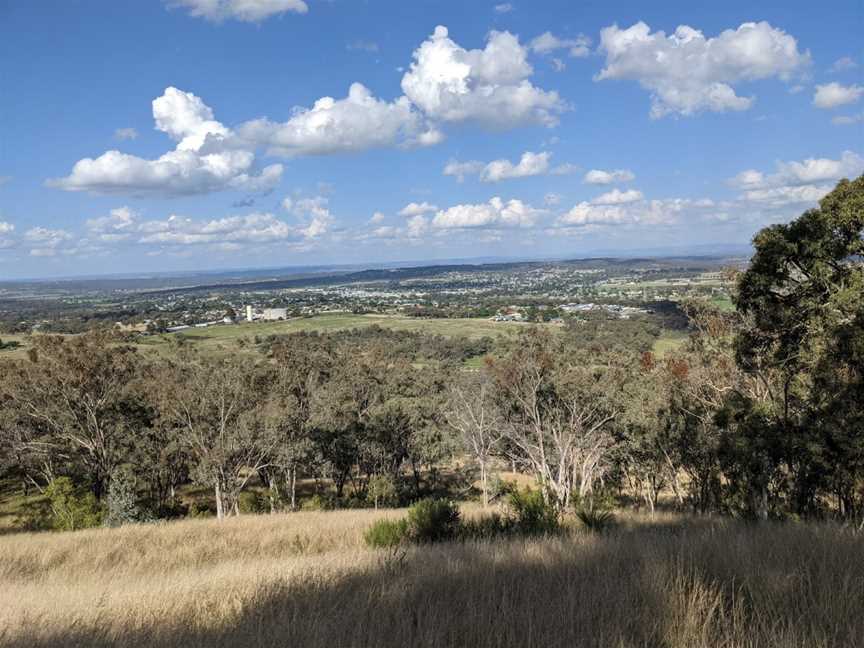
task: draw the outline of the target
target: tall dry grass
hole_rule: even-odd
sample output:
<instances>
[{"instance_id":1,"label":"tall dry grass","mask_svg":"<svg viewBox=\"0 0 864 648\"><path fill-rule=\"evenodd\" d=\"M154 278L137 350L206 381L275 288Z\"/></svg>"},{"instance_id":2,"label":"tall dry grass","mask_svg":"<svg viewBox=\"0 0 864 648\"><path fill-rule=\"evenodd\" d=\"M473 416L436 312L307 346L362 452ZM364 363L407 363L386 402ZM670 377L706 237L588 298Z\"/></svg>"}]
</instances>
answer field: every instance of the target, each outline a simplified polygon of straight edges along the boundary
<instances>
[{"instance_id":1,"label":"tall dry grass","mask_svg":"<svg viewBox=\"0 0 864 648\"><path fill-rule=\"evenodd\" d=\"M44 646L294 646L306 648L344 646L518 646L819 647L860 645L864 636L864 539L838 527L817 525L754 526L728 521L684 520L668 517L652 523L632 518L612 532L597 536L577 533L558 538L459 543L414 548L403 554L371 551L363 547L362 532L376 518L400 513L362 511L247 517L222 522L198 521L59 534L0 537L0 646Z\"/></svg>"}]
</instances>

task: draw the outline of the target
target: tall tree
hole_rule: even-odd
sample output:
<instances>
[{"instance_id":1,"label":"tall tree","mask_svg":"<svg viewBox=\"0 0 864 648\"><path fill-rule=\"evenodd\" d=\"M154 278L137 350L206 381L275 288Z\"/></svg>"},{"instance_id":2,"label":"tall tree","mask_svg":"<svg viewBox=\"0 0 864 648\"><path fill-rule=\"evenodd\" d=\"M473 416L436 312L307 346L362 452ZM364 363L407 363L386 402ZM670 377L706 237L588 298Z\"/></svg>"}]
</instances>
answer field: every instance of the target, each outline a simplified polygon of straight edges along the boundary
<instances>
[{"instance_id":1,"label":"tall tree","mask_svg":"<svg viewBox=\"0 0 864 648\"><path fill-rule=\"evenodd\" d=\"M759 407L746 399L733 408L731 420L737 422L742 453L754 456L770 467L780 462L788 483L786 488L792 509L801 515L817 511L819 491L827 487L834 489L844 509L857 513L861 506L860 484L864 473L864 430L861 411L864 332L864 240L864 175L853 181L844 180L815 207L790 223L774 225L759 232L754 239L755 252L750 267L741 276L735 301L745 325L737 340L737 361L746 372L769 372L777 378L769 385L771 407Z\"/></svg>"},{"instance_id":2,"label":"tall tree","mask_svg":"<svg viewBox=\"0 0 864 648\"><path fill-rule=\"evenodd\" d=\"M488 479L489 465L503 437L503 423L493 393L494 388L486 373L473 373L454 383L450 390L446 418L447 422L459 435L464 448L478 465L480 472L483 507L489 507L489 488Z\"/></svg>"},{"instance_id":3,"label":"tall tree","mask_svg":"<svg viewBox=\"0 0 864 648\"><path fill-rule=\"evenodd\" d=\"M505 435L534 473L550 502L561 511L570 504L575 494L585 506L592 507L594 489L612 467L613 451L617 444L610 426L619 414L624 373L613 356L601 357L565 346L549 332L532 329L521 336L517 347L504 357L490 362L489 368L495 381L503 410Z\"/></svg>"},{"instance_id":4,"label":"tall tree","mask_svg":"<svg viewBox=\"0 0 864 648\"><path fill-rule=\"evenodd\" d=\"M3 389L18 411L32 425L46 433L38 443L53 445L54 452L74 454L84 467L97 498L104 494L113 471L122 461L124 446L140 421L138 417L140 406L130 388L139 368L134 348L116 344L108 334L91 333L71 337L42 335L33 337L28 361L18 363L8 370L9 376Z\"/></svg>"},{"instance_id":5,"label":"tall tree","mask_svg":"<svg viewBox=\"0 0 864 648\"><path fill-rule=\"evenodd\" d=\"M279 477L287 488L290 508L295 509L297 505L296 492L298 472L309 460L313 445L310 426L314 393L327 382L334 361L332 348L317 336L295 335L282 339L270 349L270 356L274 364L274 378L267 405L264 410L265 421L273 442L273 451L269 467L266 473L272 491L279 492L279 484L274 477Z\"/></svg>"},{"instance_id":6,"label":"tall tree","mask_svg":"<svg viewBox=\"0 0 864 648\"><path fill-rule=\"evenodd\" d=\"M269 462L274 445L272 437L267 433L261 410L261 403L270 386L263 380L266 374L244 356L204 357L185 350L178 358L160 365L153 377L153 394L161 420L159 424L173 426L194 463L191 473L194 480L200 484L212 488L218 519L239 511L238 502L240 494L251 478Z\"/></svg>"}]
</instances>

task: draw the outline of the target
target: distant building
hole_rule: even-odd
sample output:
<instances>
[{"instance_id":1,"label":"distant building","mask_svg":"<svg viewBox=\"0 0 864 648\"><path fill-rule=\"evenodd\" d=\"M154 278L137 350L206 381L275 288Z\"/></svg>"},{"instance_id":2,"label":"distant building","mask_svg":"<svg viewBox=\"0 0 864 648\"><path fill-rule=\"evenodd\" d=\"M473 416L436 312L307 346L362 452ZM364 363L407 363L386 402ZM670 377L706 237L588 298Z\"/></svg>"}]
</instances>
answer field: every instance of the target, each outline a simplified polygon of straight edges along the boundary
<instances>
[{"instance_id":1,"label":"distant building","mask_svg":"<svg viewBox=\"0 0 864 648\"><path fill-rule=\"evenodd\" d=\"M251 305L246 305L245 309L246 319L249 323L253 321L253 310Z\"/></svg>"},{"instance_id":2,"label":"distant building","mask_svg":"<svg viewBox=\"0 0 864 648\"><path fill-rule=\"evenodd\" d=\"M267 308L262 311L262 319L266 321L271 321L282 320L287 319L288 315L288 310L285 308Z\"/></svg>"}]
</instances>

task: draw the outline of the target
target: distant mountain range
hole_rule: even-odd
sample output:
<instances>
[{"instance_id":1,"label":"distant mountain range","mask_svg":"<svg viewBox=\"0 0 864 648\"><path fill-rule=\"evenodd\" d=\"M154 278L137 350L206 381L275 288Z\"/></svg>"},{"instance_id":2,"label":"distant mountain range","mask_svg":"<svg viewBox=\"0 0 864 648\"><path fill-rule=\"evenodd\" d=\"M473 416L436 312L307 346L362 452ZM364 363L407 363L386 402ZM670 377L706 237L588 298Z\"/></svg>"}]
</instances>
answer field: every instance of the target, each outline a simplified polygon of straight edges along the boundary
<instances>
[{"instance_id":1,"label":"distant mountain range","mask_svg":"<svg viewBox=\"0 0 864 648\"><path fill-rule=\"evenodd\" d=\"M510 266L556 262L613 261L692 259L748 257L753 253L750 245L721 244L674 246L622 250L598 249L567 255L539 257L481 257L370 263L362 264L244 268L225 270L175 271L75 276L0 282L0 289L27 285L60 290L175 291L188 291L242 284L250 289L267 287L272 288L406 278L410 276L423 276L457 270L502 270Z\"/></svg>"}]
</instances>

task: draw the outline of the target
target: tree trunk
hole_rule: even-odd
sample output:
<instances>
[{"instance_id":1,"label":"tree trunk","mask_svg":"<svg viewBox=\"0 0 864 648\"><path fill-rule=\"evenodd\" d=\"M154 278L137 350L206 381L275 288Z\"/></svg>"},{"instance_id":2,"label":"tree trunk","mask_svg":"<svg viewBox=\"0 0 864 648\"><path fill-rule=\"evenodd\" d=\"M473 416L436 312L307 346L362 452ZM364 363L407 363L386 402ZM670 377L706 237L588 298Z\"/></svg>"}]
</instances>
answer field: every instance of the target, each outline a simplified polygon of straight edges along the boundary
<instances>
[{"instance_id":1,"label":"tree trunk","mask_svg":"<svg viewBox=\"0 0 864 648\"><path fill-rule=\"evenodd\" d=\"M481 479L482 497L482 501L484 509L488 508L489 502L488 490L487 469L485 460L480 462Z\"/></svg>"},{"instance_id":2,"label":"tree trunk","mask_svg":"<svg viewBox=\"0 0 864 648\"><path fill-rule=\"evenodd\" d=\"M224 518L223 499L222 495L221 484L218 478L215 483L215 497L216 503L217 519L221 520Z\"/></svg>"},{"instance_id":3,"label":"tree trunk","mask_svg":"<svg viewBox=\"0 0 864 648\"><path fill-rule=\"evenodd\" d=\"M412 458L411 463L414 484L415 496L419 497L420 493L420 474L417 466L414 460Z\"/></svg>"},{"instance_id":4,"label":"tree trunk","mask_svg":"<svg viewBox=\"0 0 864 648\"><path fill-rule=\"evenodd\" d=\"M269 494L270 514L274 514L276 510L276 501L278 493L276 479L272 474L268 473L269 490Z\"/></svg>"},{"instance_id":5,"label":"tree trunk","mask_svg":"<svg viewBox=\"0 0 864 648\"><path fill-rule=\"evenodd\" d=\"M291 482L290 491L291 509L296 511L296 475L297 471L295 466L291 470Z\"/></svg>"}]
</instances>

